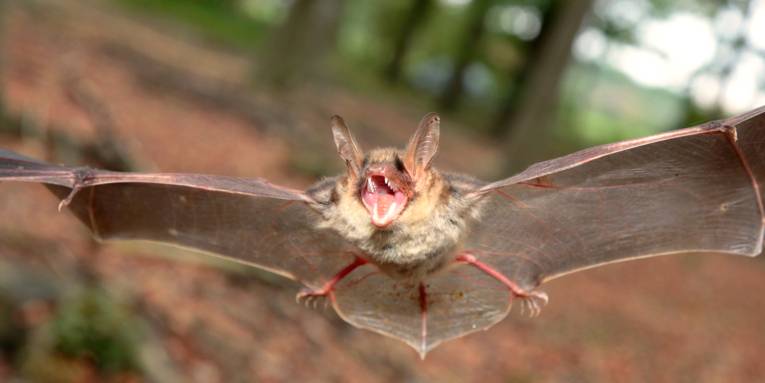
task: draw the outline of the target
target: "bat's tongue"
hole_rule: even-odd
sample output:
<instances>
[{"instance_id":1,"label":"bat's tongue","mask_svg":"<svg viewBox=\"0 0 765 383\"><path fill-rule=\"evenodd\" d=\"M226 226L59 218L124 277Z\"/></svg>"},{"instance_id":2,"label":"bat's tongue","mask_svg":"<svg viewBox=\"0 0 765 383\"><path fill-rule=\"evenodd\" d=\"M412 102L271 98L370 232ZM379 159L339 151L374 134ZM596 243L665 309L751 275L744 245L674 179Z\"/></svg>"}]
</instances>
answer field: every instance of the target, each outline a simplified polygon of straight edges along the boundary
<instances>
[{"instance_id":1,"label":"bat's tongue","mask_svg":"<svg viewBox=\"0 0 765 383\"><path fill-rule=\"evenodd\" d=\"M373 224L379 227L384 227L390 224L401 213L407 202L407 198L404 193L394 189L386 184L383 177L372 176L368 179L368 183L362 197L363 202L369 211Z\"/></svg>"},{"instance_id":2,"label":"bat's tongue","mask_svg":"<svg viewBox=\"0 0 765 383\"><path fill-rule=\"evenodd\" d=\"M372 208L373 212L372 216L373 222L379 226L381 224L386 224L393 220L393 216L396 212L398 205L395 200L394 195L384 194L386 195L378 194L373 204Z\"/></svg>"}]
</instances>

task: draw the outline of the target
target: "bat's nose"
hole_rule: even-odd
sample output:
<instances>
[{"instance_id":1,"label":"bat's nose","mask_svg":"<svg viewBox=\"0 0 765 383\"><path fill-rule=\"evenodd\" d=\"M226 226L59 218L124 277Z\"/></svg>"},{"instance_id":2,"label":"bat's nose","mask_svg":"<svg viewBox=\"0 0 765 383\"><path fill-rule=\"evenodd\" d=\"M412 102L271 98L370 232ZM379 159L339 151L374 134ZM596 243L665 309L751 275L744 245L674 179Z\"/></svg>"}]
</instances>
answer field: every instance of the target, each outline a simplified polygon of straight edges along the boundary
<instances>
[{"instance_id":1,"label":"bat's nose","mask_svg":"<svg viewBox=\"0 0 765 383\"><path fill-rule=\"evenodd\" d=\"M374 175L384 175L387 171L388 170L386 165L382 164L373 164L367 167L367 176Z\"/></svg>"}]
</instances>

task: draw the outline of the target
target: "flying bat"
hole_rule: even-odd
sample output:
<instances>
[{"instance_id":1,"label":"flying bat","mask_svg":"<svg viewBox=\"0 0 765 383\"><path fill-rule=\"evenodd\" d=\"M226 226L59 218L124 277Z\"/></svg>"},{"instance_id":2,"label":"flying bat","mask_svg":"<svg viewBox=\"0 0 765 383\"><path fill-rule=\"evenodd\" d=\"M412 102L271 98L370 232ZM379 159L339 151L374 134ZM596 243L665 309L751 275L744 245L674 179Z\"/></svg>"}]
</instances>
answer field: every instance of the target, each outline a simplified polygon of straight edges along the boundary
<instances>
[{"instance_id":1,"label":"flying bat","mask_svg":"<svg viewBox=\"0 0 765 383\"><path fill-rule=\"evenodd\" d=\"M101 240L149 240L190 248L275 272L305 285L296 298L308 302L326 299L343 319L356 326L397 338L415 348L422 357L441 342L491 327L507 315L514 300L519 299L523 310L535 316L549 299L538 288L542 283L569 273L617 261L669 254L711 252L755 256L762 251L764 217L765 159L765 107L732 118L644 138L594 147L536 164L509 178L488 184L469 176L440 171L431 165L438 148L440 119L436 114L425 115L404 150L385 148L363 152L340 116L331 118L331 129L338 152L347 167L345 174L321 180L304 191L278 186L263 180L211 175L167 173L128 173L49 164L0 150L0 181L41 182L62 199L59 208L67 207Z\"/></svg>"}]
</instances>

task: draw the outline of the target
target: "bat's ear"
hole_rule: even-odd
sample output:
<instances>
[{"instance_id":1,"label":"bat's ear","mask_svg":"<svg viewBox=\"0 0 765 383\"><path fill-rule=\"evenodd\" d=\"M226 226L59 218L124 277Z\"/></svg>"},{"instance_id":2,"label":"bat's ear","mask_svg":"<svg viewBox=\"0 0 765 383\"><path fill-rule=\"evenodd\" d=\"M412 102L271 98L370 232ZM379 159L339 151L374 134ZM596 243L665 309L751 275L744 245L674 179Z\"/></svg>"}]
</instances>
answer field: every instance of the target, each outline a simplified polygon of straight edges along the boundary
<instances>
[{"instance_id":1,"label":"bat's ear","mask_svg":"<svg viewBox=\"0 0 765 383\"><path fill-rule=\"evenodd\" d=\"M440 132L440 117L435 113L428 113L421 121L415 133L410 139L406 149L404 164L408 172L415 180L422 175L424 171L428 169L432 160L437 152Z\"/></svg>"},{"instance_id":2,"label":"bat's ear","mask_svg":"<svg viewBox=\"0 0 765 383\"><path fill-rule=\"evenodd\" d=\"M335 115L331 117L332 133L340 157L345 161L349 171L353 176L358 177L361 171L361 166L363 159L363 154L360 148L351 134L343 119L339 116Z\"/></svg>"}]
</instances>

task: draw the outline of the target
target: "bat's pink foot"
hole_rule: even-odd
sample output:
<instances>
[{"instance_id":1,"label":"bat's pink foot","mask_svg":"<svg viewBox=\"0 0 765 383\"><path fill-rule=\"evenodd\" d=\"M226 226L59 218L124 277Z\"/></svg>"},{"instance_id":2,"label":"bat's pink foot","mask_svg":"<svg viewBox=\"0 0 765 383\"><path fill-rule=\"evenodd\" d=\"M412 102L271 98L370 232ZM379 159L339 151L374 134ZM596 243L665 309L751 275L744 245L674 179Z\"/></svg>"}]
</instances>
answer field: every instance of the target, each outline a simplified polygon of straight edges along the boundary
<instances>
[{"instance_id":1,"label":"bat's pink foot","mask_svg":"<svg viewBox=\"0 0 765 383\"><path fill-rule=\"evenodd\" d=\"M520 297L522 299L521 304L521 314L528 312L530 317L538 316L541 312L541 308L548 303L549 299L546 293L541 291L529 291L521 294L517 294L513 292L516 297Z\"/></svg>"},{"instance_id":2,"label":"bat's pink foot","mask_svg":"<svg viewBox=\"0 0 765 383\"><path fill-rule=\"evenodd\" d=\"M310 306L316 308L318 302L323 301L325 309L328 303L328 298L332 291L331 287L328 289L323 288L321 289L310 289L306 288L302 289L296 296L296 302L305 304L306 306Z\"/></svg>"},{"instance_id":3,"label":"bat's pink foot","mask_svg":"<svg viewBox=\"0 0 765 383\"><path fill-rule=\"evenodd\" d=\"M350 264L341 270L320 289L310 289L306 288L301 290L296 296L296 303L304 302L307 306L311 305L315 308L319 300L324 300L325 308L328 302L327 298L332 299L334 288L343 278L359 267L367 263L367 261L357 256L356 259Z\"/></svg>"},{"instance_id":4,"label":"bat's pink foot","mask_svg":"<svg viewBox=\"0 0 765 383\"><path fill-rule=\"evenodd\" d=\"M547 294L541 291L528 291L523 289L514 282L509 279L503 274L492 267L480 261L474 255L467 253L459 255L456 259L457 262L463 262L472 265L490 276L496 279L507 287L511 292L514 298L521 298L521 314L528 312L530 317L534 317L540 314L542 307L547 304L549 300Z\"/></svg>"}]
</instances>

